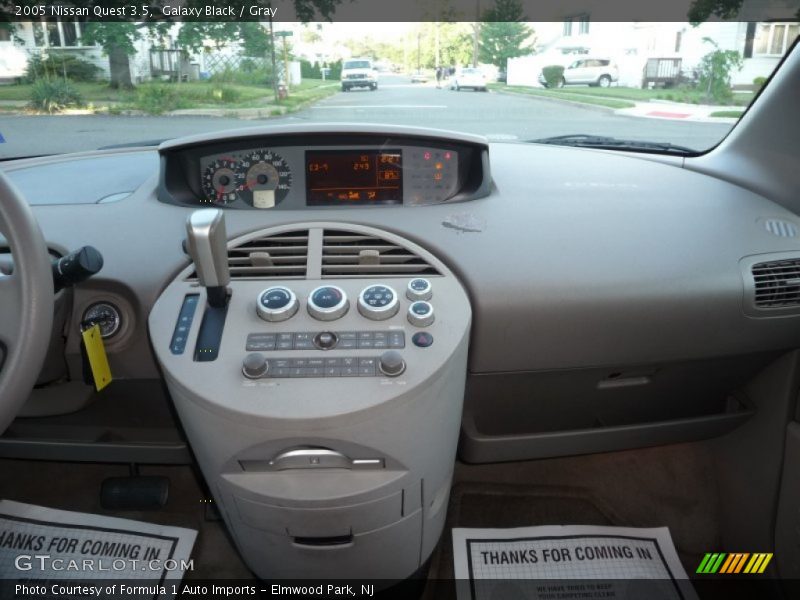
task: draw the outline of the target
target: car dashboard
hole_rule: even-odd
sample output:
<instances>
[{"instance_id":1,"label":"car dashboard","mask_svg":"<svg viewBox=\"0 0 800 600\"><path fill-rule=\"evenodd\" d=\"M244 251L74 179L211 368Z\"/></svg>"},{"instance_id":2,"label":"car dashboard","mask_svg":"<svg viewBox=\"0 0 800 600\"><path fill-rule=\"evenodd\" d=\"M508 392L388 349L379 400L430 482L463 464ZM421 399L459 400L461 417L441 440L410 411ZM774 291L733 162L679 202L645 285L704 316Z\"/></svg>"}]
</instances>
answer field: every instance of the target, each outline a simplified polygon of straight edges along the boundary
<instances>
[{"instance_id":1,"label":"car dashboard","mask_svg":"<svg viewBox=\"0 0 800 600\"><path fill-rule=\"evenodd\" d=\"M800 311L779 301L780 270L800 260L796 217L777 204L739 186L682 168L680 159L662 161L612 152L516 143L491 143L479 137L429 130L359 125L252 128L167 142L155 149L130 149L10 162L2 168L35 205L36 215L54 254L89 243L102 251L106 264L97 277L61 296L58 345L49 381L80 378L79 325L89 311L110 311L117 327L104 333L113 374L123 381L162 380L230 531L258 576L294 576L299 552L321 576L340 574L342 565L371 565L382 578L406 577L439 540L456 452L463 461L481 463L579 454L709 438L733 430L756 414L741 386L799 339ZM92 189L109 159L138 183ZM49 400L28 414L56 415L60 408ZM343 560L330 562L321 549L333 546ZM72 203L81 188L92 201ZM212 281L213 270L229 274L228 280ZM388 546L396 549L396 561L383 556ZM331 518L309 519L315 509ZM34 177L50 170L60 177ZM63 412L82 408L78 400Z\"/></svg>"}]
</instances>

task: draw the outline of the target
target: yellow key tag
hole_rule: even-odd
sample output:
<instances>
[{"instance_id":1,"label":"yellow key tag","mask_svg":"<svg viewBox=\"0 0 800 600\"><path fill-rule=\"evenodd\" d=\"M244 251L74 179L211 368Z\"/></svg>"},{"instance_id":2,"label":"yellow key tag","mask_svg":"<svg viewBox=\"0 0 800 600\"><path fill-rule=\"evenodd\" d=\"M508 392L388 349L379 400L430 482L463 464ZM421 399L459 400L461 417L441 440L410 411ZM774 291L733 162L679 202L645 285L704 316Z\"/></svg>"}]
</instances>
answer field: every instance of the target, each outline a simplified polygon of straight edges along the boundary
<instances>
[{"instance_id":1,"label":"yellow key tag","mask_svg":"<svg viewBox=\"0 0 800 600\"><path fill-rule=\"evenodd\" d=\"M89 362L95 384L96 390L100 391L113 381L99 325L96 324L81 332L86 352L86 356Z\"/></svg>"}]
</instances>

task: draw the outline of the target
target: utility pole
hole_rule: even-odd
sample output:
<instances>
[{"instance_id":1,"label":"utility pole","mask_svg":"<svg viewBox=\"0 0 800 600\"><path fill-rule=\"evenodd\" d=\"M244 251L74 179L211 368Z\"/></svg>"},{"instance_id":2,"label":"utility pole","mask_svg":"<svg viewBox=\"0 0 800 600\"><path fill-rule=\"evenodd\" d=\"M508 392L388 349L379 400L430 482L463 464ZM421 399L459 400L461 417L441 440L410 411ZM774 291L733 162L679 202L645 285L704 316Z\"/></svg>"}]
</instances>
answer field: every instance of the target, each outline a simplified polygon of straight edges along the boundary
<instances>
[{"instance_id":1,"label":"utility pole","mask_svg":"<svg viewBox=\"0 0 800 600\"><path fill-rule=\"evenodd\" d=\"M476 0L476 20L473 27L474 31L473 46L473 62L472 66L477 68L478 64L479 45L480 23L480 0Z\"/></svg>"},{"instance_id":2,"label":"utility pole","mask_svg":"<svg viewBox=\"0 0 800 600\"><path fill-rule=\"evenodd\" d=\"M435 26L435 67L437 68L441 66L440 53L440 23L436 21Z\"/></svg>"},{"instance_id":3,"label":"utility pole","mask_svg":"<svg viewBox=\"0 0 800 600\"><path fill-rule=\"evenodd\" d=\"M283 39L283 47L284 69L285 84L288 93L290 85L290 77L289 68L286 36L284 34Z\"/></svg>"},{"instance_id":4,"label":"utility pole","mask_svg":"<svg viewBox=\"0 0 800 600\"><path fill-rule=\"evenodd\" d=\"M421 56L421 30L419 30L417 34L417 71L419 72L421 68L421 62L420 64Z\"/></svg>"},{"instance_id":5,"label":"utility pole","mask_svg":"<svg viewBox=\"0 0 800 600\"><path fill-rule=\"evenodd\" d=\"M276 60L275 53L275 39L273 25L272 13L270 12L269 22L270 36L271 61L272 67L272 84L275 104L277 104L279 100L277 76Z\"/></svg>"}]
</instances>

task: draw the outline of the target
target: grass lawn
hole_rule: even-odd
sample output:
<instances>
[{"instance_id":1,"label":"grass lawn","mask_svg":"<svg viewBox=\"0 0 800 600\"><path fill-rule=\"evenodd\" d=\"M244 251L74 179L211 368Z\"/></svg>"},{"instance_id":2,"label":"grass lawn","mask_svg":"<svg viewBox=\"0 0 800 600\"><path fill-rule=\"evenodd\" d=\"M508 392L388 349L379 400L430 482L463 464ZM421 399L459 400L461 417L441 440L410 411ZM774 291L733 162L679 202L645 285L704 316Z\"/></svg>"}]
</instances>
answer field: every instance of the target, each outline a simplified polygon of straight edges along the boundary
<instances>
[{"instance_id":1,"label":"grass lawn","mask_svg":"<svg viewBox=\"0 0 800 600\"><path fill-rule=\"evenodd\" d=\"M730 110L728 111L717 111L713 112L708 116L712 117L716 117L739 118L744 112L740 110Z\"/></svg>"},{"instance_id":2,"label":"grass lawn","mask_svg":"<svg viewBox=\"0 0 800 600\"><path fill-rule=\"evenodd\" d=\"M573 94L569 91L559 90L552 90L519 86L510 86L503 84L493 84L487 84L490 89L503 91L546 98L566 100L570 101L616 109L626 108L630 108L635 105L629 101L614 98L596 97L589 95Z\"/></svg>"},{"instance_id":3,"label":"grass lawn","mask_svg":"<svg viewBox=\"0 0 800 600\"><path fill-rule=\"evenodd\" d=\"M104 82L90 83L73 83L86 103L97 109L110 107L116 111L125 110L142 110L149 113L157 114L183 108L213 108L228 109L282 106L289 110L332 94L338 90L338 82L308 79L290 89L289 97L275 104L272 86L253 84L248 85L205 81L178 83L147 83L138 85L134 90L114 90ZM32 84L0 86L0 101L26 102L31 98Z\"/></svg>"},{"instance_id":4,"label":"grass lawn","mask_svg":"<svg viewBox=\"0 0 800 600\"><path fill-rule=\"evenodd\" d=\"M552 89L530 88L514 86L506 86L502 84L489 84L494 89L507 89L511 91L533 90L541 93L537 95L547 95L551 97L564 97L564 99L584 98L589 99L613 99L643 102L651 100L664 100L695 104L706 103L704 91L692 88L654 89L645 89L618 87L599 88L575 86L559 89ZM729 103L725 103L734 106L747 106L754 97L754 92L735 93ZM718 104L713 99L710 104Z\"/></svg>"}]
</instances>

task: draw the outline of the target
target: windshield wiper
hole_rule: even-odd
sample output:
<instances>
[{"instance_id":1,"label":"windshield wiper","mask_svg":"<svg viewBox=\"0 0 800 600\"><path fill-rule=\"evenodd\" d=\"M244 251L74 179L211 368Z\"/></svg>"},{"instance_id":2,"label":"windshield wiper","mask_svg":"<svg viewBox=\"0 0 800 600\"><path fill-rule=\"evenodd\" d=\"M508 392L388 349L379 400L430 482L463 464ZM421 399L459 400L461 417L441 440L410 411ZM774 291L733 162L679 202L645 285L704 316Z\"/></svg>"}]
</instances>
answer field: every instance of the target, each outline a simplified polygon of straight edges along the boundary
<instances>
[{"instance_id":1,"label":"windshield wiper","mask_svg":"<svg viewBox=\"0 0 800 600\"><path fill-rule=\"evenodd\" d=\"M667 153L684 155L688 154L692 155L697 154L696 150L687 147L665 142L656 142L620 139L608 136L604 136L584 134L571 134L528 140L529 142L534 143L558 145L599 149L606 149L639 152L646 152Z\"/></svg>"}]
</instances>

